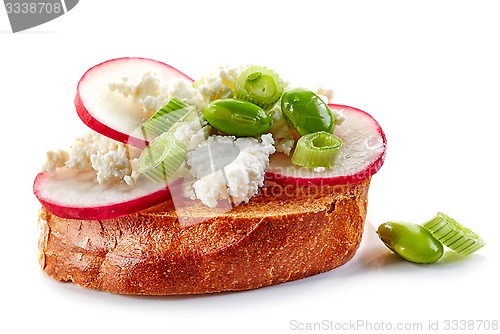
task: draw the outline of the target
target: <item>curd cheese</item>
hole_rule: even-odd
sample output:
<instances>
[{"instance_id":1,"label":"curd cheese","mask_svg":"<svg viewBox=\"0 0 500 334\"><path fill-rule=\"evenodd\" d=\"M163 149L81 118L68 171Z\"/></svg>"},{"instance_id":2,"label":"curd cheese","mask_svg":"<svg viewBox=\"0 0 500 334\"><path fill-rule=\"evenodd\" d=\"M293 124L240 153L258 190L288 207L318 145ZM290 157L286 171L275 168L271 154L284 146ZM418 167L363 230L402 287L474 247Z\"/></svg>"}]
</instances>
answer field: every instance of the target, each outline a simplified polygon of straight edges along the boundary
<instances>
[{"instance_id":1,"label":"curd cheese","mask_svg":"<svg viewBox=\"0 0 500 334\"><path fill-rule=\"evenodd\" d=\"M202 121L198 119L196 119L190 122L186 122L176 127L173 133L176 139L183 143L186 147L188 151L196 148L207 139L211 132L212 128L206 121Z\"/></svg>"},{"instance_id":2,"label":"curd cheese","mask_svg":"<svg viewBox=\"0 0 500 334\"><path fill-rule=\"evenodd\" d=\"M123 181L132 186L135 180L138 176L137 170L132 168L131 159L136 159L138 152L127 145L113 140L94 132L91 132L85 136L78 138L68 151L61 150L51 151L47 152L47 160L42 168L49 172L54 173L57 168L66 167L74 170L78 172L91 171L95 171L97 180L99 184L109 184Z\"/></svg>"},{"instance_id":3,"label":"curd cheese","mask_svg":"<svg viewBox=\"0 0 500 334\"><path fill-rule=\"evenodd\" d=\"M206 74L203 78L195 82L195 85L203 97L205 104L217 99L228 98L233 98L235 93L236 85L236 79L243 69L243 66L236 67L224 66L220 66Z\"/></svg>"},{"instance_id":4,"label":"curd cheese","mask_svg":"<svg viewBox=\"0 0 500 334\"><path fill-rule=\"evenodd\" d=\"M64 167L66 163L69 159L69 154L67 151L63 150L53 150L55 151L51 151L47 152L46 157L47 159L42 168L43 168L44 171L47 171L52 174L57 170L55 169L59 168Z\"/></svg>"},{"instance_id":5,"label":"curd cheese","mask_svg":"<svg viewBox=\"0 0 500 334\"><path fill-rule=\"evenodd\" d=\"M242 138L236 138L233 136L222 136L214 135L209 137L201 146L208 145L217 145L217 143L233 143L238 147L240 152L234 160L224 167L200 178L192 184L194 198L201 200L204 204L210 207L215 207L218 200L226 200L230 199L233 204L238 204L242 202L248 202L251 197L258 193L259 188L264 185L264 180L265 170L268 166L269 162L269 155L275 152L274 141L271 134L264 134L258 139L246 137ZM193 157L188 154L187 164L192 163Z\"/></svg>"},{"instance_id":6,"label":"curd cheese","mask_svg":"<svg viewBox=\"0 0 500 334\"><path fill-rule=\"evenodd\" d=\"M129 97L130 96L142 105L145 113L150 114L156 112L156 106L154 102L147 98L153 96L157 97L161 95L161 80L156 73L148 71L143 74L139 83L130 82L130 78L126 77L122 78L121 81L109 84L110 91L117 91L125 97Z\"/></svg>"},{"instance_id":7,"label":"curd cheese","mask_svg":"<svg viewBox=\"0 0 500 334\"><path fill-rule=\"evenodd\" d=\"M193 87L192 81L182 78L175 78L167 80L163 80L155 73L147 71L143 74L140 81L137 83L130 82L130 78L125 77L118 82L110 83L108 86L111 92L116 91L120 93L125 97L132 97L142 108L146 115L151 116L161 108L171 99L175 97L193 107L200 113L204 105L203 97L199 90Z\"/></svg>"}]
</instances>

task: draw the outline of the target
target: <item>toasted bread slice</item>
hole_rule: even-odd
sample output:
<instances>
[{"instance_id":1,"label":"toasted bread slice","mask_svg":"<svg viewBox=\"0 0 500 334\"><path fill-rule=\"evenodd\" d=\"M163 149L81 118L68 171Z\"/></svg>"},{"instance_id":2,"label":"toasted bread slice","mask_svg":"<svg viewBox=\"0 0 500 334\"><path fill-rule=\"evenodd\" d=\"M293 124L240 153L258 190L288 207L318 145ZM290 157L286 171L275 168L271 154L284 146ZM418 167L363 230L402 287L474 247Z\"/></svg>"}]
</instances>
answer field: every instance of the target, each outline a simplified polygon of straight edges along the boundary
<instances>
[{"instance_id":1,"label":"toasted bread slice","mask_svg":"<svg viewBox=\"0 0 500 334\"><path fill-rule=\"evenodd\" d=\"M181 204L170 201L145 211L110 220L76 220L60 218L42 208L39 215L40 236L39 243L39 262L44 271L56 280L71 281L80 286L122 294L159 295L196 294L253 289L299 279L330 270L347 262L355 253L360 243L366 215L369 180L360 183L325 187L298 187L269 185L247 203L236 206L230 210L219 208L215 211L196 201L186 200Z\"/></svg>"}]
</instances>

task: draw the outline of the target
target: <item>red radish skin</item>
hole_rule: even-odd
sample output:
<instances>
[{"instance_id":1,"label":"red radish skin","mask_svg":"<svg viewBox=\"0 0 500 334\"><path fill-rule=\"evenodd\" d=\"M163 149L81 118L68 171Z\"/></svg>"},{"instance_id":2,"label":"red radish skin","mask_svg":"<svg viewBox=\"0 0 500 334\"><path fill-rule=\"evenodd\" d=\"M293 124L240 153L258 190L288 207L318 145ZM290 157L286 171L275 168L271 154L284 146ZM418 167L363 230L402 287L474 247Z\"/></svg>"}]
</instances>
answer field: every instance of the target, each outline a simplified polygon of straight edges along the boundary
<instances>
[{"instance_id":1,"label":"red radish skin","mask_svg":"<svg viewBox=\"0 0 500 334\"><path fill-rule=\"evenodd\" d=\"M132 131L125 131L122 129L117 129L101 118L99 113L103 111L96 110L97 108L89 106L90 102L94 97L85 97L85 91L90 86L93 90L96 85L87 83L90 81L97 82L101 84L96 91L104 95L108 93L108 89L107 85L112 82L128 75L127 70L127 64L137 67L143 67L144 71L151 69L160 74L165 80L173 78L183 78L190 81L194 81L193 79L171 66L162 62L150 59L137 57L123 57L109 60L94 66L85 72L78 84L76 96L74 102L78 116L88 127L97 132L110 138L142 149L147 146L148 141L136 134L132 134ZM122 66L126 70L120 71L117 76L113 68L117 66ZM140 129L141 122L136 122L135 129ZM114 78L105 79L110 73L114 73Z\"/></svg>"},{"instance_id":2,"label":"red radish skin","mask_svg":"<svg viewBox=\"0 0 500 334\"><path fill-rule=\"evenodd\" d=\"M371 115L359 109L344 105L330 104L330 108L337 110L344 110L345 117L353 116L364 120L370 127L366 129L370 136L381 142L376 154L363 168L351 174L329 176L323 172L313 173L308 169L295 165L290 161L291 156L279 155L271 156L271 162L266 174L266 180L281 184L286 184L298 186L332 186L346 184L357 183L367 179L377 172L384 163L386 151L386 137L381 127ZM279 157L282 162L273 164L273 158ZM296 171L302 172L311 176L298 176ZM345 143L350 138L341 138ZM347 125L341 125L336 128L336 132L340 127ZM363 134L363 131L359 131L359 134ZM282 163L286 159L287 163Z\"/></svg>"},{"instance_id":3,"label":"red radish skin","mask_svg":"<svg viewBox=\"0 0 500 334\"><path fill-rule=\"evenodd\" d=\"M33 192L43 206L51 213L62 218L94 220L116 218L143 210L166 201L179 191L178 187L181 183L181 179L174 181L168 185L164 184L148 185L152 190L146 191L139 196L128 198L129 199L103 204L98 199L92 206L87 203L82 203L78 204L78 200L88 194L88 189L93 188L99 190L94 172L82 172L84 180L80 182L74 180L75 172L69 172L59 168L54 176L47 172L39 173L34 180ZM66 173L69 175L61 177L56 173ZM130 186L123 185L125 188ZM143 182L149 182L147 179ZM72 180L68 179L73 176ZM58 189L61 194L58 194Z\"/></svg>"}]
</instances>

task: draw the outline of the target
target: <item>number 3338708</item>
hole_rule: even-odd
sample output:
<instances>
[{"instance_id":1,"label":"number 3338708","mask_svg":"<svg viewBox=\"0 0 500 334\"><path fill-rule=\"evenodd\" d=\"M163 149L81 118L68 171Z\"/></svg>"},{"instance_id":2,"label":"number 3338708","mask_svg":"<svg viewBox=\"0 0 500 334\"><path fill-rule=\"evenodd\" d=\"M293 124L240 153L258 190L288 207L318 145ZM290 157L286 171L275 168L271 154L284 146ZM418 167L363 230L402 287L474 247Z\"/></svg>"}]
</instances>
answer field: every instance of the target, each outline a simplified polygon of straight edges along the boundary
<instances>
[{"instance_id":1,"label":"number 3338708","mask_svg":"<svg viewBox=\"0 0 500 334\"><path fill-rule=\"evenodd\" d=\"M5 5L8 14L14 13L15 14L28 14L45 13L49 14L54 13L59 14L63 9L61 3L50 3L40 2L36 3L32 2L31 3L23 2L15 2L11 3L7 2Z\"/></svg>"}]
</instances>

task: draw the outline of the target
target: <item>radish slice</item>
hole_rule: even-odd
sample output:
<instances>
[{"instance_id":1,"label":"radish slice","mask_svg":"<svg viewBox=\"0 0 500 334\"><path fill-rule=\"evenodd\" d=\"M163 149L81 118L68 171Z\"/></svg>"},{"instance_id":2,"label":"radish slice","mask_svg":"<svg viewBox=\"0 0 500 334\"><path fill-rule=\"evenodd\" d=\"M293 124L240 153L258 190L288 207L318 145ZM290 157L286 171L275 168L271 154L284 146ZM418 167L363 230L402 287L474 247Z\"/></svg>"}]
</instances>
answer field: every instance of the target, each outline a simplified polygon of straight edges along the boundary
<instances>
[{"instance_id":1,"label":"radish slice","mask_svg":"<svg viewBox=\"0 0 500 334\"><path fill-rule=\"evenodd\" d=\"M370 115L363 111L349 106L329 104L331 109L342 111L346 118L342 125L335 127L334 134L343 139L343 144L334 167L323 171L298 166L291 162L291 156L281 153L275 153L270 158L270 164L266 172L266 179L273 182L303 186L316 185L335 185L359 182L369 178L378 171L384 162L386 149L386 140L384 132L376 121Z\"/></svg>"},{"instance_id":2,"label":"radish slice","mask_svg":"<svg viewBox=\"0 0 500 334\"><path fill-rule=\"evenodd\" d=\"M39 173L35 179L34 186L34 194L45 208L56 216L73 219L86 219L91 220L116 218L121 216L140 211L165 201L172 197L171 191L178 190L176 186L180 184L180 179L173 181L168 186L164 183L154 183L141 176L134 187L124 184L108 186L98 184L94 172L75 172L67 168L60 168L52 176L49 172Z\"/></svg>"},{"instance_id":3,"label":"radish slice","mask_svg":"<svg viewBox=\"0 0 500 334\"><path fill-rule=\"evenodd\" d=\"M90 68L82 77L78 84L75 100L75 105L78 115L85 124L95 131L115 140L140 148L144 148L148 144L141 132L140 125L146 120L139 104L133 102L131 97L126 98L122 95L109 89L108 84L119 81L124 77L128 77L133 82L138 82L146 71L154 72L165 80L176 78L183 78L193 82L191 78L167 64L150 59L142 58L119 58L107 61Z\"/></svg>"}]
</instances>

